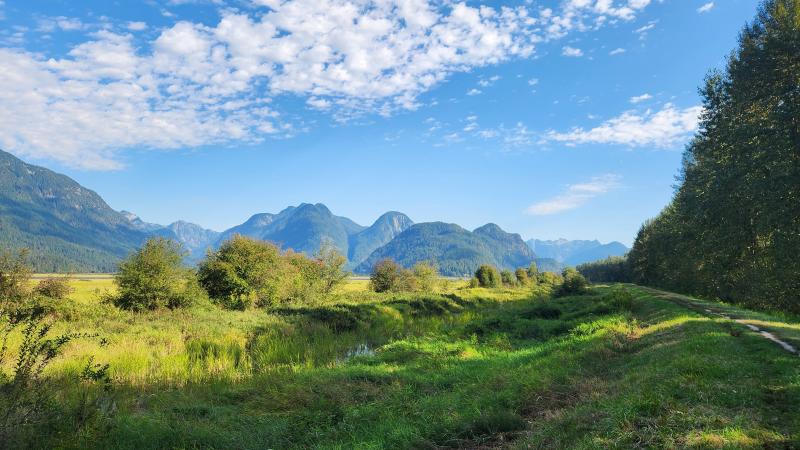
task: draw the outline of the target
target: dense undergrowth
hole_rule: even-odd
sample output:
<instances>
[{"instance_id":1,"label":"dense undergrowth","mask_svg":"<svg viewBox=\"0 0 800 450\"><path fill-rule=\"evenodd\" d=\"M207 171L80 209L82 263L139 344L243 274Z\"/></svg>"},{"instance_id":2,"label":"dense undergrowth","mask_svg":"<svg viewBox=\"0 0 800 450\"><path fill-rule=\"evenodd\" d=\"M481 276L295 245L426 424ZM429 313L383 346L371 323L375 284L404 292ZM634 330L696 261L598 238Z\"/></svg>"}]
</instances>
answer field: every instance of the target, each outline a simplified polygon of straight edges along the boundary
<instances>
[{"instance_id":1,"label":"dense undergrowth","mask_svg":"<svg viewBox=\"0 0 800 450\"><path fill-rule=\"evenodd\" d=\"M93 341L74 342L49 370L54 378L78 370L88 354L109 365L113 390L91 406L103 410L89 416L89 425L76 435L67 423L41 431L35 443L42 447L81 448L468 448L491 447L544 448L789 448L800 443L800 418L792 406L800 403L800 370L796 358L757 336L732 330L731 325L706 317L664 298L631 286L624 288L594 287L588 295L554 298L544 289L453 289L442 295L347 293L316 306L287 306L270 310L229 311L201 303L186 309L131 313L84 298L60 304L56 311L71 329L94 330L108 342L104 347ZM73 411L83 394L69 389L60 391L58 402L65 411Z\"/></svg>"}]
</instances>

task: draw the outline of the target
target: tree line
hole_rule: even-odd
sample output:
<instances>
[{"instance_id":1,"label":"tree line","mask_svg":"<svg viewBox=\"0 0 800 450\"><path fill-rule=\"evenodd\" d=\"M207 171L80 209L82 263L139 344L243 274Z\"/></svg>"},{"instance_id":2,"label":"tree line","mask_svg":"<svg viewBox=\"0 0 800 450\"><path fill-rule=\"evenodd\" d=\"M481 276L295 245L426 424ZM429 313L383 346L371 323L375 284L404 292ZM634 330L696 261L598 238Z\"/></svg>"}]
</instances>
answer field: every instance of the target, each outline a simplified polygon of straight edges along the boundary
<instances>
[{"instance_id":1,"label":"tree line","mask_svg":"<svg viewBox=\"0 0 800 450\"><path fill-rule=\"evenodd\" d=\"M674 197L659 215L642 226L626 261L612 260L580 268L584 274L593 280L631 281L687 293L712 297L749 306L800 312L800 158L800 0L769 0L762 3L754 20L742 30L736 50L729 56L724 70L711 72L700 90L704 107L698 132L685 150Z\"/></svg>"}]
</instances>

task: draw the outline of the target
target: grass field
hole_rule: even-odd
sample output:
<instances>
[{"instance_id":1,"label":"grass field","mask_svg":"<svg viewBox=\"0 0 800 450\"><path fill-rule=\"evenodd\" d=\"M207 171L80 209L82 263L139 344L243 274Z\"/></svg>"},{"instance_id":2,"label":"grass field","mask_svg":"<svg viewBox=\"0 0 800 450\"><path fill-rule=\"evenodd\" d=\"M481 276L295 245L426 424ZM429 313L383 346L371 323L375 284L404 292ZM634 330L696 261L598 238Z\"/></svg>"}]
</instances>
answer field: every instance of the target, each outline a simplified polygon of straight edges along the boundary
<instances>
[{"instance_id":1,"label":"grass field","mask_svg":"<svg viewBox=\"0 0 800 450\"><path fill-rule=\"evenodd\" d=\"M451 282L440 295L378 294L367 292L364 280L351 281L338 295L319 305L236 312L201 303L188 309L134 314L99 302L99 293L112 287L110 279L74 280L72 297L55 307L60 320L58 329L98 333L98 338L74 342L48 372L55 378L75 374L90 355L109 365L113 386L107 393L96 388L89 424L79 433L70 432L73 422L63 421L33 435L32 446L68 448L322 448L329 449L520 448L800 448L800 359L737 323L703 313L705 309L687 305L684 297L637 287L593 286L590 295L552 299L546 288L506 289L466 289L462 283ZM691 299L699 305L725 309L732 315L757 322L789 340L798 338L800 326L796 318L772 316ZM79 405L83 388L61 388L57 399L65 417Z\"/></svg>"}]
</instances>

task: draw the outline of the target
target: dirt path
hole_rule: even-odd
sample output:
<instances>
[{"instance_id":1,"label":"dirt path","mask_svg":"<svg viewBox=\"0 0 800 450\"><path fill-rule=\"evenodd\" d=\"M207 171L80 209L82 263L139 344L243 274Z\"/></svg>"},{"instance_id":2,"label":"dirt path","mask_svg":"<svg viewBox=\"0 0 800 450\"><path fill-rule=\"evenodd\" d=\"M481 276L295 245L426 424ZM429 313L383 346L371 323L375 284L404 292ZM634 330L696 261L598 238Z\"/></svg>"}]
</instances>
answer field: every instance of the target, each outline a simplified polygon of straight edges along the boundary
<instances>
[{"instance_id":1,"label":"dirt path","mask_svg":"<svg viewBox=\"0 0 800 450\"><path fill-rule=\"evenodd\" d=\"M800 356L800 351L793 345L777 337L773 332L750 323L745 319L736 318L719 310L714 309L710 305L698 302L690 297L682 295L641 286L638 286L638 288L662 298L673 302L699 313L719 317L745 326L762 337L775 343L789 353Z\"/></svg>"}]
</instances>

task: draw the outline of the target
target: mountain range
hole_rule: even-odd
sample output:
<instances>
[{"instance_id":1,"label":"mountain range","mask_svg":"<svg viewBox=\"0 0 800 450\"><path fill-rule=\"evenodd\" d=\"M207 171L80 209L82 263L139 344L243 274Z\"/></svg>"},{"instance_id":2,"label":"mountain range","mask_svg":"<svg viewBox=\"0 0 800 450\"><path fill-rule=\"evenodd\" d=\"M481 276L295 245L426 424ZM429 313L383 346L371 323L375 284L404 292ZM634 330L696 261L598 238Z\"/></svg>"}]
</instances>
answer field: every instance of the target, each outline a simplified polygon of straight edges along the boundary
<instances>
[{"instance_id":1,"label":"mountain range","mask_svg":"<svg viewBox=\"0 0 800 450\"><path fill-rule=\"evenodd\" d=\"M29 248L30 260L36 270L44 272L114 272L117 263L151 236L163 236L180 242L187 251L187 262L196 263L210 250L236 234L273 242L283 248L313 254L328 240L348 259L347 268L358 273L368 273L374 263L383 258L391 258L407 267L419 261L434 262L445 275L471 274L480 264L487 263L503 268L527 267L534 260L542 270L558 270L564 265L573 265L627 252L627 248L616 242L604 245L597 241L525 241L517 234L508 233L491 223L470 231L453 224L438 222L416 224L402 212L390 211L380 216L372 225L365 227L345 217L336 216L323 204L303 204L288 207L276 214L257 213L243 223L222 232L213 231L185 221L177 221L165 226L146 222L131 212L114 210L96 193L83 187L68 177L38 166L27 164L10 154L0 150L0 248Z\"/></svg>"},{"instance_id":2,"label":"mountain range","mask_svg":"<svg viewBox=\"0 0 800 450\"><path fill-rule=\"evenodd\" d=\"M549 258L564 266L576 266L588 262L596 261L607 258L611 256L623 256L630 250L623 244L615 241L607 244L603 244L596 240L568 240L564 239L554 240L540 240L532 239L526 242L530 248L540 257L545 258Z\"/></svg>"}]
</instances>

